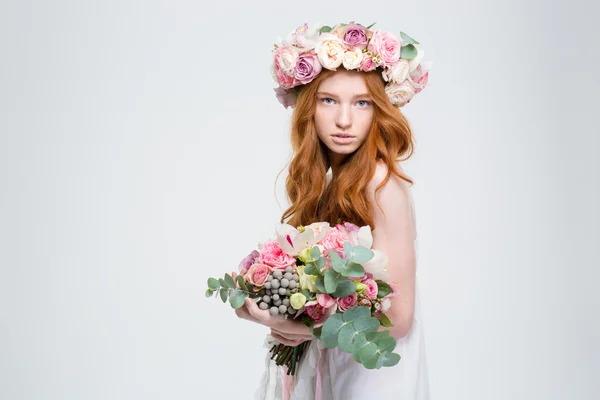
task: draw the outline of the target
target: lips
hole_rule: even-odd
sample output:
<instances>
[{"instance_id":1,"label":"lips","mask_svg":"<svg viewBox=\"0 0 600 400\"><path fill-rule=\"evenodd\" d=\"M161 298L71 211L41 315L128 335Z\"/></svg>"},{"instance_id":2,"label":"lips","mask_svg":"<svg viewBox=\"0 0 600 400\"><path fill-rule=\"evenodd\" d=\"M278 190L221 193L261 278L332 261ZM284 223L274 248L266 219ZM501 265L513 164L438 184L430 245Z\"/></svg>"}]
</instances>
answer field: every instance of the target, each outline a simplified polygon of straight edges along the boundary
<instances>
[{"instance_id":1,"label":"lips","mask_svg":"<svg viewBox=\"0 0 600 400\"><path fill-rule=\"evenodd\" d=\"M349 138L354 137L354 136L347 134L333 134L335 135L331 135L335 137L345 138Z\"/></svg>"}]
</instances>

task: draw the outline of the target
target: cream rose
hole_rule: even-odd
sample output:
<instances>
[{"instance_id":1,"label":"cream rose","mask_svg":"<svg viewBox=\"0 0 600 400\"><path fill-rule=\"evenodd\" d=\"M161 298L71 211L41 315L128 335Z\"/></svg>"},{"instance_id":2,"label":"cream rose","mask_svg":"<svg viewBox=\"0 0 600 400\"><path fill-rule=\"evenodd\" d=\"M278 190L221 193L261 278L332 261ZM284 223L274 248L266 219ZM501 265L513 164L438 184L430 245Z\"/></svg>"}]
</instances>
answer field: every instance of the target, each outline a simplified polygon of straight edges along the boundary
<instances>
[{"instance_id":1,"label":"cream rose","mask_svg":"<svg viewBox=\"0 0 600 400\"><path fill-rule=\"evenodd\" d=\"M297 60L299 55L296 51L288 47L280 47L276 54L276 58L280 68L282 72L289 76L293 77L296 65Z\"/></svg>"},{"instance_id":2,"label":"cream rose","mask_svg":"<svg viewBox=\"0 0 600 400\"><path fill-rule=\"evenodd\" d=\"M343 65L347 70L359 69L363 58L363 54L360 48L356 48L353 50L349 50L344 53L343 61Z\"/></svg>"},{"instance_id":3,"label":"cream rose","mask_svg":"<svg viewBox=\"0 0 600 400\"><path fill-rule=\"evenodd\" d=\"M399 59L397 63L390 68L386 68L382 73L382 76L386 82L393 82L399 84L403 82L408 78L409 72L409 62L403 59Z\"/></svg>"},{"instance_id":4,"label":"cream rose","mask_svg":"<svg viewBox=\"0 0 600 400\"><path fill-rule=\"evenodd\" d=\"M400 84L394 83L393 82L386 85L385 90L392 104L399 106L403 106L414 97L415 91L413 87L409 82L405 82Z\"/></svg>"},{"instance_id":5,"label":"cream rose","mask_svg":"<svg viewBox=\"0 0 600 400\"><path fill-rule=\"evenodd\" d=\"M330 70L334 70L340 66L343 62L345 48L342 39L334 34L324 33L321 36L315 47L315 51L319 60L323 67Z\"/></svg>"}]
</instances>

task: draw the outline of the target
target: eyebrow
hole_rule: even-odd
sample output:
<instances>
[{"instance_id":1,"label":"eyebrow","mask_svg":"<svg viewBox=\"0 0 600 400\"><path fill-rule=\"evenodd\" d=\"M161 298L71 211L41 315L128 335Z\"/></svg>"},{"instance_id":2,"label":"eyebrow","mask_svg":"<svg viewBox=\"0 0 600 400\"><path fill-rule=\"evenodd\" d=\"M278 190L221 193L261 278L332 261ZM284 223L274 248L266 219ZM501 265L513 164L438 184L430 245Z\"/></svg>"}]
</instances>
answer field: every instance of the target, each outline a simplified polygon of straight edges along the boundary
<instances>
[{"instance_id":1,"label":"eyebrow","mask_svg":"<svg viewBox=\"0 0 600 400\"><path fill-rule=\"evenodd\" d=\"M321 91L316 93L318 95L325 95L338 98L338 96L328 92L323 92ZM361 93L363 94L358 94L353 96L353 98L364 97L370 97L370 94L366 93Z\"/></svg>"}]
</instances>

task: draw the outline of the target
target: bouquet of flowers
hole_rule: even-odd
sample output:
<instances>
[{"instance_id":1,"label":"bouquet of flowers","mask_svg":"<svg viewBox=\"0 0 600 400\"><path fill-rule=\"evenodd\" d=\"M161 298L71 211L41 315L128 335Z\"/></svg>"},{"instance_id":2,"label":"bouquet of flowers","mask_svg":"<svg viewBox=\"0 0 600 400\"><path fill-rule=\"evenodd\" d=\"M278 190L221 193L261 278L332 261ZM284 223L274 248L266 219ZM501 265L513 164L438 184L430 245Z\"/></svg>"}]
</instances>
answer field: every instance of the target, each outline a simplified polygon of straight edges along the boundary
<instances>
[{"instance_id":1,"label":"bouquet of flowers","mask_svg":"<svg viewBox=\"0 0 600 400\"><path fill-rule=\"evenodd\" d=\"M371 248L373 240L370 227L338 222L333 228L325 221L295 228L287 224L281 224L276 230L275 237L259 245L259 250L252 251L239 265L239 273L226 274L222 279L209 278L206 297L219 296L223 302L229 301L232 308L240 308L248 298L255 300L260 309L267 310L274 316L280 315L284 318L293 318L309 327L315 340L321 340L326 348L339 347L342 351L352 354L353 359L369 369L378 369L384 366L393 366L399 362L400 356L393 352L397 341L385 330L379 331L380 326L391 327L391 322L385 314L391 304L391 298L397 294L396 289L384 281L389 278L386 270L387 256L382 252ZM296 346L274 345L270 350L277 365L287 365L289 374L294 374L299 360L309 341Z\"/></svg>"}]
</instances>

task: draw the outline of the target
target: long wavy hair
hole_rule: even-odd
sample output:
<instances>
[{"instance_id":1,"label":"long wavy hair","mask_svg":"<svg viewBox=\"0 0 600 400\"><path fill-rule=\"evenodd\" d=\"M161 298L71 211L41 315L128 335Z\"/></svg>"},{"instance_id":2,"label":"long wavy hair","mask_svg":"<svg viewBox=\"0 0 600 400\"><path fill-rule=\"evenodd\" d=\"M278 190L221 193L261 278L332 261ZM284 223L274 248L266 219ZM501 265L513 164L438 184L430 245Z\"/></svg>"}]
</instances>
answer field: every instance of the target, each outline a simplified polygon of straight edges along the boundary
<instances>
[{"instance_id":1,"label":"long wavy hair","mask_svg":"<svg viewBox=\"0 0 600 400\"><path fill-rule=\"evenodd\" d=\"M374 114L369 133L363 144L342 163L337 176L333 176L329 185L327 183L327 170L331 167L326 147L318 137L314 118L317 102L316 92L321 82L336 72L324 69L311 83L299 87L291 125L292 158L289 164L286 186L287 197L291 205L283 214L280 222L294 226L305 225L319 221L329 222L333 226L339 219L362 226L368 225L375 230L371 205L366 193L367 185L374 175L378 162L387 165L387 174L384 180L377 186L376 191L380 190L390 178L392 173L412 185L413 181L397 167L396 162L406 160L412 156L414 149L413 136L408 122L398 107L392 105L384 89L385 83L379 71L359 72L363 77L374 105Z\"/></svg>"}]
</instances>

